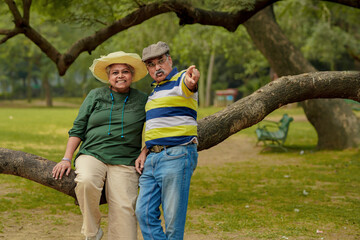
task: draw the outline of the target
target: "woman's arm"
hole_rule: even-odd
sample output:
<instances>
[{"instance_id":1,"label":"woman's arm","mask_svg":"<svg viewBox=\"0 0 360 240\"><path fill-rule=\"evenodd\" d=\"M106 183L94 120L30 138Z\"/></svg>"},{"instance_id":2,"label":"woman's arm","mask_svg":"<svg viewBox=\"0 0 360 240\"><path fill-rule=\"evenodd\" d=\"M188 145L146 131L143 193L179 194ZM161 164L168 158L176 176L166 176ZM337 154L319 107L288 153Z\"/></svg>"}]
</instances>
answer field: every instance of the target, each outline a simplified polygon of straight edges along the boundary
<instances>
[{"instance_id":1,"label":"woman's arm","mask_svg":"<svg viewBox=\"0 0 360 240\"><path fill-rule=\"evenodd\" d=\"M71 161L73 157L73 155L75 151L78 147L81 141L82 140L78 137L71 136L68 140L65 153L63 158L62 161L55 165L52 171L52 174L55 179L62 179L63 174L65 173L67 177L68 176L70 172L71 168Z\"/></svg>"}]
</instances>

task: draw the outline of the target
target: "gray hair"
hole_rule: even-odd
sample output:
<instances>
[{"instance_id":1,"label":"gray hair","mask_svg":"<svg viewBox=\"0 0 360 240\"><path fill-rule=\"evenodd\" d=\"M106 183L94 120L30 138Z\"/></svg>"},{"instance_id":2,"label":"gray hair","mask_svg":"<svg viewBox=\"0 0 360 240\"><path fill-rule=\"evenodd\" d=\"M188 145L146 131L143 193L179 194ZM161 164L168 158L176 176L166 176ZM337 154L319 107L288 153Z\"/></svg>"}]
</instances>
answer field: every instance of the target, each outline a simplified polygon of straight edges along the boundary
<instances>
[{"instance_id":1,"label":"gray hair","mask_svg":"<svg viewBox=\"0 0 360 240\"><path fill-rule=\"evenodd\" d=\"M126 65L129 69L133 77L135 73L135 69L130 65L125 63L114 63L114 64L108 65L106 68L106 72L109 77L111 66L115 64L118 64Z\"/></svg>"}]
</instances>

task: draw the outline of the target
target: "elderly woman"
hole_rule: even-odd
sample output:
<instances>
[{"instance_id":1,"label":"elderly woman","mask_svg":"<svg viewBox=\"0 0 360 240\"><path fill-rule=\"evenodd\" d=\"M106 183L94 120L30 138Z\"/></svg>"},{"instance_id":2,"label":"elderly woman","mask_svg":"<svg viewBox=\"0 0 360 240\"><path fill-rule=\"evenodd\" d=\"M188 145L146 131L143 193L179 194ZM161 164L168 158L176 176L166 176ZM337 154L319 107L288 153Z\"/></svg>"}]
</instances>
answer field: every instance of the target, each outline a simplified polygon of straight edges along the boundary
<instances>
[{"instance_id":1,"label":"elderly woman","mask_svg":"<svg viewBox=\"0 0 360 240\"><path fill-rule=\"evenodd\" d=\"M135 206L138 190L138 175L134 167L135 159L147 156L140 154L142 141L142 132L145 119L145 112L144 107L147 100L146 94L130 87L131 83L139 80L146 76L147 70L141 59L137 54L127 53L120 51L95 59L90 69L93 75L99 80L110 85L91 90L81 106L72 128L69 132L69 137L64 157L52 170L54 179L61 179L64 174L69 175L71 168L71 160L75 151L82 142L78 153L75 158L76 186L75 191L83 217L83 224L81 232L89 239L101 239L103 232L100 226L101 214L99 208L99 203L104 185L109 210L108 217L108 239L137 239L137 225L135 213Z\"/></svg>"}]
</instances>

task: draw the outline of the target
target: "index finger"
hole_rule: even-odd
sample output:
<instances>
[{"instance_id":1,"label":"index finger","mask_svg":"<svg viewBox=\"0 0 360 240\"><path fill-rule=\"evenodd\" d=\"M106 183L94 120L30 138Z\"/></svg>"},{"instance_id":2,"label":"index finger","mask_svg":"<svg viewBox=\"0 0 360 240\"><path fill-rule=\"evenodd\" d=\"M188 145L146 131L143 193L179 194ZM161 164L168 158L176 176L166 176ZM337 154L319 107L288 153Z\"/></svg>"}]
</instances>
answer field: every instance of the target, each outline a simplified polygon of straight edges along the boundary
<instances>
[{"instance_id":1,"label":"index finger","mask_svg":"<svg viewBox=\"0 0 360 240\"><path fill-rule=\"evenodd\" d=\"M193 71L196 67L195 65L191 65L187 70L188 73L192 73Z\"/></svg>"}]
</instances>

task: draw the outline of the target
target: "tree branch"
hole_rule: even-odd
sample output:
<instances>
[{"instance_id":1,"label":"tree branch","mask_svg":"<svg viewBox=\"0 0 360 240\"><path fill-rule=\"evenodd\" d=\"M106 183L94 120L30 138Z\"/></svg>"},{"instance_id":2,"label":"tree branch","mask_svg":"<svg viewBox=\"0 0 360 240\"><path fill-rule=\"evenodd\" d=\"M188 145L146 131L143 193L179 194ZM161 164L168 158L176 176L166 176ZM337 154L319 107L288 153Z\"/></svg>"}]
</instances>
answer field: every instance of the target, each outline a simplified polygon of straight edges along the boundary
<instances>
[{"instance_id":1,"label":"tree branch","mask_svg":"<svg viewBox=\"0 0 360 240\"><path fill-rule=\"evenodd\" d=\"M53 45L51 44L40 34L29 25L30 9L31 4L33 0L23 0L24 18L22 18L15 2L11 0L4 0L8 5L10 10L13 15L16 28L9 33L0 41L0 44L5 42L12 37L20 33L22 33L27 37L41 49L57 66L62 65L59 62L61 55Z\"/></svg>"},{"instance_id":2,"label":"tree branch","mask_svg":"<svg viewBox=\"0 0 360 240\"><path fill-rule=\"evenodd\" d=\"M30 9L32 2L32 0L23 0L23 19L26 24L29 24L30 14Z\"/></svg>"},{"instance_id":3,"label":"tree branch","mask_svg":"<svg viewBox=\"0 0 360 240\"><path fill-rule=\"evenodd\" d=\"M213 147L239 131L256 124L265 118L268 114L284 105L295 102L300 102L308 99L327 98L347 98L360 101L360 72L321 72L309 73L293 76L288 76L280 78L266 85L247 97L241 99L219 112L198 121L199 126L198 130L199 144L198 149L199 151Z\"/></svg>"},{"instance_id":4,"label":"tree branch","mask_svg":"<svg viewBox=\"0 0 360 240\"><path fill-rule=\"evenodd\" d=\"M7 4L14 18L14 22L16 26L17 27L21 27L23 24L23 19L19 11L17 6L16 5L15 1L11 0L4 0Z\"/></svg>"},{"instance_id":5,"label":"tree branch","mask_svg":"<svg viewBox=\"0 0 360 240\"><path fill-rule=\"evenodd\" d=\"M0 29L0 35L6 35L10 34L13 30L9 29Z\"/></svg>"},{"instance_id":6,"label":"tree branch","mask_svg":"<svg viewBox=\"0 0 360 240\"><path fill-rule=\"evenodd\" d=\"M38 46L42 51L44 53L57 65L58 69L59 73L60 71L60 67L62 66L62 62L61 60L63 57L59 51L50 43L40 34L34 29L30 26L27 26L22 29L24 29L24 33L26 36L28 38ZM66 67L68 68L70 65ZM62 73L65 74L65 73L66 72Z\"/></svg>"},{"instance_id":7,"label":"tree branch","mask_svg":"<svg viewBox=\"0 0 360 240\"><path fill-rule=\"evenodd\" d=\"M134 2L139 6L137 7L141 7L145 5L145 4L137 0L134 0Z\"/></svg>"},{"instance_id":8,"label":"tree branch","mask_svg":"<svg viewBox=\"0 0 360 240\"><path fill-rule=\"evenodd\" d=\"M6 35L5 37L0 40L0 44L4 43L9 39L17 35L18 34L23 33L23 29L19 28L16 28L12 30L5 30L7 29L0 30L0 35Z\"/></svg>"},{"instance_id":9,"label":"tree branch","mask_svg":"<svg viewBox=\"0 0 360 240\"><path fill-rule=\"evenodd\" d=\"M47 186L64 193L72 197L76 198L74 189L76 184L74 183L75 173L73 170L69 175L69 177L65 177L60 181L55 180L52 176L52 169L56 164L56 162L50 161L44 158L28 153L1 148L0 149L0 173L13 175L22 177Z\"/></svg>"}]
</instances>

